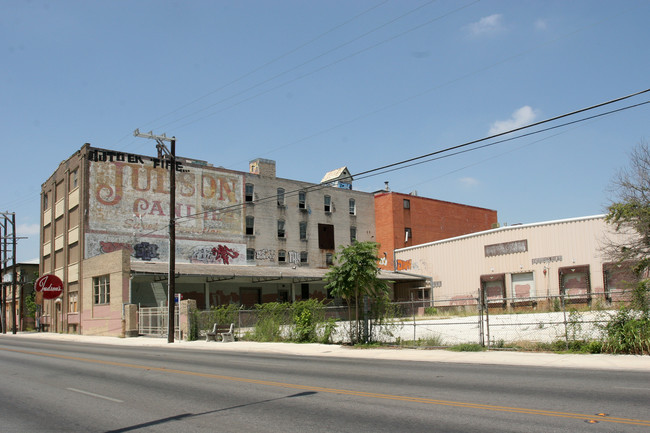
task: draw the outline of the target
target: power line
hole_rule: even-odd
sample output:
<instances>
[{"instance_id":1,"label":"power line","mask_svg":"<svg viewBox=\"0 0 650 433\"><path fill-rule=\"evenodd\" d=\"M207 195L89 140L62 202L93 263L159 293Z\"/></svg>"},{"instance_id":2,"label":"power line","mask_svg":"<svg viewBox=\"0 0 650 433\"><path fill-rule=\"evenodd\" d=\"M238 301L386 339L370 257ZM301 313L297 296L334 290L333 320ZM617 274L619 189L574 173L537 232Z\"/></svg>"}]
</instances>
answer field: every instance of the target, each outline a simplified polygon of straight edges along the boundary
<instances>
[{"instance_id":1,"label":"power line","mask_svg":"<svg viewBox=\"0 0 650 433\"><path fill-rule=\"evenodd\" d=\"M176 127L177 129L185 127L202 120L233 108L251 100L281 88L322 71L372 49L412 32L470 6L481 0L476 0L473 2L459 7L451 11L416 26L412 27L405 31L378 42L340 58L334 61L279 84L275 86L255 94L214 112L187 122ZM175 120L160 126L159 128L163 128L180 121L193 116L243 94L270 81L307 64L320 57L339 48L339 46L306 62L248 88L208 106ZM344 43L341 47L348 44Z\"/></svg>"},{"instance_id":2,"label":"power line","mask_svg":"<svg viewBox=\"0 0 650 433\"><path fill-rule=\"evenodd\" d=\"M534 135L552 130L587 121L624 111L644 105L650 104L650 100L617 109L572 121L531 132L500 140L468 149L461 150L456 152L416 162L403 166L390 168L380 172L360 177L362 179L403 169L415 166L468 152L482 149L506 142ZM516 129L505 133L506 134L516 131ZM543 141L541 139L535 142ZM444 153L445 150L439 151ZM552 135L557 136L558 134Z\"/></svg>"},{"instance_id":3,"label":"power line","mask_svg":"<svg viewBox=\"0 0 650 433\"><path fill-rule=\"evenodd\" d=\"M540 133L597 118L649 104L650 100L635 104L554 126L508 138L451 154L423 161L420 160L444 153L459 149L496 138L572 116L625 100L650 92L650 88L641 91L556 116L537 122L489 136L425 154L357 173L350 176L362 179L424 163L450 156L492 146L497 144ZM287 192L285 192L285 196L294 196L302 191L307 192L327 187L329 182L317 184ZM236 204L216 210L221 214L240 209L246 204ZM176 219L181 220L188 220L215 210L210 210L205 212L201 212ZM255 200L259 202L276 199L277 196L270 196ZM143 235L147 236L163 229L161 228ZM407 163L415 163L410 165Z\"/></svg>"},{"instance_id":4,"label":"power line","mask_svg":"<svg viewBox=\"0 0 650 433\"><path fill-rule=\"evenodd\" d=\"M311 39L259 66L231 81L177 108L172 111L161 116L151 121L152 123L162 119L202 100L209 96L218 92L242 80L280 60L323 38L325 36L341 28L373 10L378 8L389 1L386 0L369 8L324 32ZM246 89L242 93L252 89L273 79L289 72L322 56L322 55L311 59L304 63L273 77ZM171 122L170 123L184 119L186 116ZM211 106L198 111L205 110ZM160 126L162 127L167 126L168 124ZM431 0L430 3L437 0ZM217 103L223 102L223 100Z\"/></svg>"}]
</instances>

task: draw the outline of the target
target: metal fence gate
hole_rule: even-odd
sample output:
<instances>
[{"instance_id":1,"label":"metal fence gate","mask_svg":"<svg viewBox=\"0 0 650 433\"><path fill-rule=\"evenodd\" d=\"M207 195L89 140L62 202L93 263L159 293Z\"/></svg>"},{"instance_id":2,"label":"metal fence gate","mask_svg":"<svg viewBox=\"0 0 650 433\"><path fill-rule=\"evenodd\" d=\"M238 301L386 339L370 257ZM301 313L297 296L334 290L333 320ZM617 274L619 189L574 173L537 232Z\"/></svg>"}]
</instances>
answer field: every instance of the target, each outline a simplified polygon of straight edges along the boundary
<instances>
[{"instance_id":1,"label":"metal fence gate","mask_svg":"<svg viewBox=\"0 0 650 433\"><path fill-rule=\"evenodd\" d=\"M144 336L157 337L166 337L168 332L168 307L140 307L138 314L139 334ZM175 317L174 324L175 338L180 339L180 329L179 325L180 321L180 309L176 305L174 313Z\"/></svg>"}]
</instances>

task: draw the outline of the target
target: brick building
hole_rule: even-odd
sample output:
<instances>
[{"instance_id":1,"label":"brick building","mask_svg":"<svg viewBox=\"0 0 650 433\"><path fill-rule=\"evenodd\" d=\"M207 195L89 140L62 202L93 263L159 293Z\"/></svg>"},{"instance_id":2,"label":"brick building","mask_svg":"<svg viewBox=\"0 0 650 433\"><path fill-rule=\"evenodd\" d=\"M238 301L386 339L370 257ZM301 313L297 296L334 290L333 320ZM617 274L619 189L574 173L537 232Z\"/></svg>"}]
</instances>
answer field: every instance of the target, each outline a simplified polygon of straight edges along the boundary
<instances>
[{"instance_id":1,"label":"brick building","mask_svg":"<svg viewBox=\"0 0 650 433\"><path fill-rule=\"evenodd\" d=\"M35 318L31 316L27 310L27 299L34 293L34 283L38 275L38 262L34 261L16 263L16 285L13 284L13 273L14 269L13 265L9 265L1 269L2 293L3 310L5 314L3 321L4 330L7 332L12 332L12 328L15 323L17 331L21 331L35 328ZM15 286L16 294L12 293Z\"/></svg>"},{"instance_id":2,"label":"brick building","mask_svg":"<svg viewBox=\"0 0 650 433\"><path fill-rule=\"evenodd\" d=\"M321 184L277 178L274 161L262 159L252 160L247 173L215 167L204 161L176 157L181 166L176 176L176 292L186 299L194 299L200 308L232 303L250 306L257 303L327 297L323 278L339 246L361 241L375 240L375 200L373 194L353 190L348 170L343 168L328 173ZM54 332L76 332L86 334L124 335L125 305L156 306L165 305L169 254L169 172L161 167L163 161L156 158L95 148L87 144L62 163L42 186L40 274L55 274L65 283L62 297L43 303L43 322ZM404 275L384 275L386 279L396 282L422 280Z\"/></svg>"},{"instance_id":3,"label":"brick building","mask_svg":"<svg viewBox=\"0 0 650 433\"><path fill-rule=\"evenodd\" d=\"M375 194L375 226L377 243L380 243L380 267L387 270L408 271L413 271L410 262L402 260L394 260L394 250L397 249L490 229L497 227L497 211L418 196L414 194L406 194L388 191L380 191Z\"/></svg>"}]
</instances>

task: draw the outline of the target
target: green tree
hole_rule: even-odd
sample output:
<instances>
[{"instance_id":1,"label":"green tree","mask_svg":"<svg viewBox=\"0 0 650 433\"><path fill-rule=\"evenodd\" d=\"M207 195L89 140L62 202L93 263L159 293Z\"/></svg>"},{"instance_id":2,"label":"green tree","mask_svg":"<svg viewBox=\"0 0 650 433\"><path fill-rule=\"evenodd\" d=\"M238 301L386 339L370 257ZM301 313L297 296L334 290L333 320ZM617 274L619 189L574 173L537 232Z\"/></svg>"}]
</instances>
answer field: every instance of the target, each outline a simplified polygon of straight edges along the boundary
<instances>
[{"instance_id":1,"label":"green tree","mask_svg":"<svg viewBox=\"0 0 650 433\"><path fill-rule=\"evenodd\" d=\"M388 282L379 279L378 256L378 244L374 242L356 242L348 246L341 246L340 251L336 256L336 265L331 267L329 272L325 275L326 289L331 290L331 295L345 299L348 305L348 316L352 318L351 311L352 305L354 305L354 325L350 320L350 342L354 344L360 341L360 323L359 304L363 297L367 296L372 299L387 297L389 289Z\"/></svg>"},{"instance_id":2,"label":"green tree","mask_svg":"<svg viewBox=\"0 0 650 433\"><path fill-rule=\"evenodd\" d=\"M632 353L637 354L650 353L650 308L648 290L650 283L648 276L650 268L650 147L644 140L631 152L629 165L620 170L612 182L612 189L616 198L608 208L607 220L621 236L608 240L604 248L609 257L621 264L629 265L637 280L628 282L628 286L632 289L632 305L622 307L605 327L605 339L602 350L615 353Z\"/></svg>"},{"instance_id":3,"label":"green tree","mask_svg":"<svg viewBox=\"0 0 650 433\"><path fill-rule=\"evenodd\" d=\"M605 249L608 256L619 263L629 264L632 270L640 282L634 290L635 307L646 311L648 307L647 291L648 283L648 272L650 268L650 147L647 142L643 141L631 152L629 166L620 170L612 182L612 190L616 198L609 206L606 221L612 225L618 233L625 235L608 240Z\"/></svg>"}]
</instances>

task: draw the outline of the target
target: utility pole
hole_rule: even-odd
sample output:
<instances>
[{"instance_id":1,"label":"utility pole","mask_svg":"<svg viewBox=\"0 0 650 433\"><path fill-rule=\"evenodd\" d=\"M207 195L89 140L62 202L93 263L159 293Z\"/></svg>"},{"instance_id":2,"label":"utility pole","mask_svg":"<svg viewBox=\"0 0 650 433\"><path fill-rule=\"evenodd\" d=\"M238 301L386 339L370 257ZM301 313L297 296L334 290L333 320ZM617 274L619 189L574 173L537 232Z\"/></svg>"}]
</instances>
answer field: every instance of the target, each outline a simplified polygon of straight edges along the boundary
<instances>
[{"instance_id":1,"label":"utility pole","mask_svg":"<svg viewBox=\"0 0 650 433\"><path fill-rule=\"evenodd\" d=\"M0 223L3 233L0 233L0 238L2 241L2 245L0 245L0 264L3 270L6 268L6 249L7 229L6 222ZM2 315L1 320L2 330L2 334L6 334L6 287L3 280L0 288L2 292L1 295L2 309L1 313Z\"/></svg>"},{"instance_id":2,"label":"utility pole","mask_svg":"<svg viewBox=\"0 0 650 433\"><path fill-rule=\"evenodd\" d=\"M16 255L17 241L15 216L15 212L0 212L4 221L0 224L3 230L2 242L3 252L1 261L3 269L6 271L8 260L7 246L8 232L8 225L11 224L12 228L11 238L12 240L12 279L11 283L12 289L12 309L11 313L12 333L16 334L17 330L16 315L16 298L17 282ZM3 281L2 288L2 334L6 333L6 286ZM21 301L20 310L23 307Z\"/></svg>"},{"instance_id":3,"label":"utility pole","mask_svg":"<svg viewBox=\"0 0 650 433\"><path fill-rule=\"evenodd\" d=\"M169 229L169 261L168 284L168 343L174 343L175 319L174 315L175 305L175 210L176 170L175 137L168 138L165 134L159 135L154 135L151 130L149 133L141 133L138 128L134 132L134 136L156 140L157 144L158 157L161 161L161 166L166 166L162 162L164 158L168 159L169 164L167 164L170 171L169 177L170 181L170 188ZM169 150L163 142L170 141L170 148Z\"/></svg>"}]
</instances>

